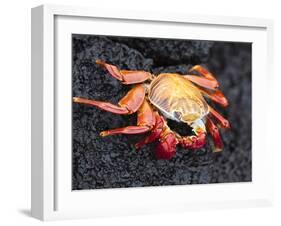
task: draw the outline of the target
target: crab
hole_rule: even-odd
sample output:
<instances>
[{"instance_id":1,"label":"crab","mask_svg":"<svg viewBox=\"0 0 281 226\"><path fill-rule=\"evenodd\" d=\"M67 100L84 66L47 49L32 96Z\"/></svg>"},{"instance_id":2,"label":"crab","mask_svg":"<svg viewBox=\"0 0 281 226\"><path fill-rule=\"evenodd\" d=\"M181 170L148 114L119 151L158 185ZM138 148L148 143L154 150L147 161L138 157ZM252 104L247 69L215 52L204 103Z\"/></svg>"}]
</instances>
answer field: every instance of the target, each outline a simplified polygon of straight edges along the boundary
<instances>
[{"instance_id":1,"label":"crab","mask_svg":"<svg viewBox=\"0 0 281 226\"><path fill-rule=\"evenodd\" d=\"M110 75L117 79L125 85L132 85L132 87L126 95L117 104L96 100L92 100L81 97L73 97L74 103L89 105L115 114L126 115L137 113L137 125L135 125L103 131L99 134L103 137L118 134L141 134L148 133L145 139L135 144L137 151L144 145L157 141L155 153L157 159L171 159L176 153L176 146L180 145L184 148L190 150L196 150L202 148L206 143L206 136L209 131L213 141L213 152L220 152L223 148L223 144L218 127L223 128L230 128L230 122L226 119L207 103L206 97L224 107L228 106L228 101L219 88L218 82L212 73L200 65L196 65L192 67L187 75L182 75L175 73L161 73L157 76L147 71L129 70L120 70L117 66L109 64L100 60L96 60L96 63L106 69ZM170 129L166 119L170 119L179 122L184 123L192 129L192 134L184 136Z\"/></svg>"}]
</instances>

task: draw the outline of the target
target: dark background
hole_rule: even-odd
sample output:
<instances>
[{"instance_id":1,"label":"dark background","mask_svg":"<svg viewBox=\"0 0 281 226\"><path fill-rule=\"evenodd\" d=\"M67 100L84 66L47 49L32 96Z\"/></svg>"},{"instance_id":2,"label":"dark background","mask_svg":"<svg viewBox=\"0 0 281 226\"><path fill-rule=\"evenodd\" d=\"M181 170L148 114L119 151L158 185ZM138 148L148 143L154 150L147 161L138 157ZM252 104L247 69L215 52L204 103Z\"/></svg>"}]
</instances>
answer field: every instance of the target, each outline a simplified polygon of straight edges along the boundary
<instances>
[{"instance_id":1,"label":"dark background","mask_svg":"<svg viewBox=\"0 0 281 226\"><path fill-rule=\"evenodd\" d=\"M136 115L122 116L103 111L96 108L77 104L73 104L73 125L72 186L73 190L86 189L149 186L210 183L237 182L251 181L252 170L251 149L251 43L217 42L205 41L133 38L84 35L72 35L73 74L72 85L73 96L77 96L116 103L131 87L123 85L95 63L95 59L100 59L124 69L135 70L145 70L158 74L162 72L171 72L186 74L191 65L200 64L209 69L219 81L221 89L229 100L230 106L224 109L214 104L217 110L230 121L232 128L228 130L220 130L224 145L224 150L220 153L212 153L210 134L205 148L195 151L189 151L178 146L176 156L169 160L156 160L154 153L155 143L145 146L138 151L134 149L134 144L143 138L143 135L118 135L101 138L98 134L104 130L136 124ZM175 124L169 120L169 125L182 134L189 132L189 128L182 124Z\"/></svg>"}]
</instances>

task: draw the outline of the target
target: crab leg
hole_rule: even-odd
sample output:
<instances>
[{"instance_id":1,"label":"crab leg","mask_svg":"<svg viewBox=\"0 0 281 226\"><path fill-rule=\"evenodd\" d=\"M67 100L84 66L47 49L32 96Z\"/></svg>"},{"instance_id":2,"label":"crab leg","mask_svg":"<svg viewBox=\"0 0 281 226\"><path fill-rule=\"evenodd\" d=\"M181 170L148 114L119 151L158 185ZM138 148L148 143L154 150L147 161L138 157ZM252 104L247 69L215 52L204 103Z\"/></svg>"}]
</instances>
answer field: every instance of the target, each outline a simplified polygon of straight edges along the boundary
<instances>
[{"instance_id":1,"label":"crab leg","mask_svg":"<svg viewBox=\"0 0 281 226\"><path fill-rule=\"evenodd\" d=\"M183 77L194 83L203 87L206 88L210 89L215 90L218 88L218 82L214 80L210 80L205 78L194 75L184 75Z\"/></svg>"},{"instance_id":2,"label":"crab leg","mask_svg":"<svg viewBox=\"0 0 281 226\"><path fill-rule=\"evenodd\" d=\"M102 66L107 69L108 72L114 77L120 81L124 84L132 84L141 83L152 77L152 74L148 72L143 71L125 70L119 70L116 66L109 64L106 63L100 60L96 60L96 63Z\"/></svg>"},{"instance_id":3,"label":"crab leg","mask_svg":"<svg viewBox=\"0 0 281 226\"><path fill-rule=\"evenodd\" d=\"M206 126L211 135L214 142L214 148L213 152L218 152L222 151L223 145L223 143L220 136L219 131L219 130L215 125L212 120L208 117L207 116L206 125Z\"/></svg>"},{"instance_id":4,"label":"crab leg","mask_svg":"<svg viewBox=\"0 0 281 226\"><path fill-rule=\"evenodd\" d=\"M203 94L215 102L218 103L224 107L228 106L228 101L224 95L220 90L216 90L213 92L208 91L203 89L199 87L197 87Z\"/></svg>"},{"instance_id":5,"label":"crab leg","mask_svg":"<svg viewBox=\"0 0 281 226\"><path fill-rule=\"evenodd\" d=\"M212 80L217 82L217 81L213 74L211 73L206 69L200 65L196 65L194 66L188 71L192 72L190 71L196 71L200 73L201 75L207 79Z\"/></svg>"},{"instance_id":6,"label":"crab leg","mask_svg":"<svg viewBox=\"0 0 281 226\"><path fill-rule=\"evenodd\" d=\"M209 105L209 110L210 112L218 122L221 127L224 128L230 128L230 124L228 120L226 119L211 107Z\"/></svg>"},{"instance_id":7,"label":"crab leg","mask_svg":"<svg viewBox=\"0 0 281 226\"><path fill-rule=\"evenodd\" d=\"M121 128L118 128L101 132L100 134L101 136L105 136L117 134L139 134L144 133L150 130L154 126L156 121L155 114L152 109L149 103L145 100L141 106L138 111L137 124L137 126L129 126Z\"/></svg>"},{"instance_id":8,"label":"crab leg","mask_svg":"<svg viewBox=\"0 0 281 226\"><path fill-rule=\"evenodd\" d=\"M209 89L216 90L219 86L218 82L214 76L206 69L200 65L196 65L189 70L190 72L195 71L199 73L199 74L203 76L204 77L200 77L195 75L185 75L184 77L186 78L192 82L196 83L196 84Z\"/></svg>"},{"instance_id":9,"label":"crab leg","mask_svg":"<svg viewBox=\"0 0 281 226\"><path fill-rule=\"evenodd\" d=\"M158 115L159 114L155 113L156 117L156 122L154 126L151 131L150 135L145 138L144 140L139 142L135 145L137 149L138 149L143 146L143 145L148 144L156 140L160 141L159 142L156 146L155 154L157 159L171 159L176 153L176 146L178 142L178 141L174 133L175 132L170 131L169 127L167 126L163 117Z\"/></svg>"},{"instance_id":10,"label":"crab leg","mask_svg":"<svg viewBox=\"0 0 281 226\"><path fill-rule=\"evenodd\" d=\"M143 86L141 85L137 85L134 87L119 101L118 106L107 102L92 100L87 99L78 97L74 97L73 100L76 103L84 104L88 105L95 106L103 110L118 114L131 114L137 111L143 103L145 95L145 90Z\"/></svg>"},{"instance_id":11,"label":"crab leg","mask_svg":"<svg viewBox=\"0 0 281 226\"><path fill-rule=\"evenodd\" d=\"M163 129L164 123L164 118L155 113L156 117L156 122L152 130L151 131L150 135L148 136L143 140L137 143L136 143L135 147L138 149L147 144L151 143L160 137L160 135Z\"/></svg>"}]
</instances>

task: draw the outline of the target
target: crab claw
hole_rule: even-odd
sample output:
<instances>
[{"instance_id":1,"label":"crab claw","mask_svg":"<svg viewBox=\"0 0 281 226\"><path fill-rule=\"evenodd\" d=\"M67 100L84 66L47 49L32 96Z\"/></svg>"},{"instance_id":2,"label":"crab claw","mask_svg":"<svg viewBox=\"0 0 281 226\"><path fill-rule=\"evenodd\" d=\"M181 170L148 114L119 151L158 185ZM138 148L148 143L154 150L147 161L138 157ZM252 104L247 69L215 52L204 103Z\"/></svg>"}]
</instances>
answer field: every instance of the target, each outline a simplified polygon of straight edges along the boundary
<instances>
[{"instance_id":1,"label":"crab claw","mask_svg":"<svg viewBox=\"0 0 281 226\"><path fill-rule=\"evenodd\" d=\"M148 136L143 140L135 144L137 145L135 145L136 149L137 149L141 148L143 145L151 143L160 137L163 130L164 123L164 119L163 117L158 115L159 114L155 114L156 120L156 121L155 125L151 131L151 134Z\"/></svg>"},{"instance_id":2,"label":"crab claw","mask_svg":"<svg viewBox=\"0 0 281 226\"><path fill-rule=\"evenodd\" d=\"M189 149L199 149L203 147L205 145L206 141L206 134L204 133L199 133L199 134L195 136L191 136L183 137L179 140L179 144L180 143L182 147Z\"/></svg>"},{"instance_id":3,"label":"crab claw","mask_svg":"<svg viewBox=\"0 0 281 226\"><path fill-rule=\"evenodd\" d=\"M155 154L157 159L164 159L168 160L172 158L176 153L176 146L178 142L176 138L174 133L169 133L165 135L165 136L160 139L160 143L158 143L156 147L156 151Z\"/></svg>"}]
</instances>

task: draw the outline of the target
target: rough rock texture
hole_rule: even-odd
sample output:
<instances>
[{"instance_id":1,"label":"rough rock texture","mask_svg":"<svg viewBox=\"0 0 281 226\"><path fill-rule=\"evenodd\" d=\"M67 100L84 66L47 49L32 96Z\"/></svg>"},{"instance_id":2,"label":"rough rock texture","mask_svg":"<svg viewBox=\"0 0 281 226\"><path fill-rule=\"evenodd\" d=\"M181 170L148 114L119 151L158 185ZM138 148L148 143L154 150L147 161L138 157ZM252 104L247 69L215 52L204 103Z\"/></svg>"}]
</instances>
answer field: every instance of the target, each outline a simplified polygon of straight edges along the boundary
<instances>
[{"instance_id":1,"label":"rough rock texture","mask_svg":"<svg viewBox=\"0 0 281 226\"><path fill-rule=\"evenodd\" d=\"M223 153L212 153L210 137L205 147L200 150L194 151L185 150L178 147L176 156L168 161L155 159L154 152L155 143L145 146L138 151L134 149L134 144L143 138L143 135L117 135L103 138L99 136L100 131L135 124L136 115L122 116L103 111L96 108L77 104L73 104L73 151L72 164L73 168L72 185L73 190L84 189L128 187L191 184L251 181L251 47L251 43L241 43L177 40L111 37L82 35L73 35L73 81L72 85L73 95L99 100L104 100L115 103L131 88L121 84L104 70L94 63L96 59L101 59L116 65L123 69L129 69L146 70L154 73L167 72L187 73L187 69L195 64L202 64L215 74L220 83L221 88L229 100L230 105L226 110L216 105L216 109L231 121L232 130L220 130L225 145ZM182 124L169 121L169 125L178 132L188 134L191 130Z\"/></svg>"}]
</instances>

